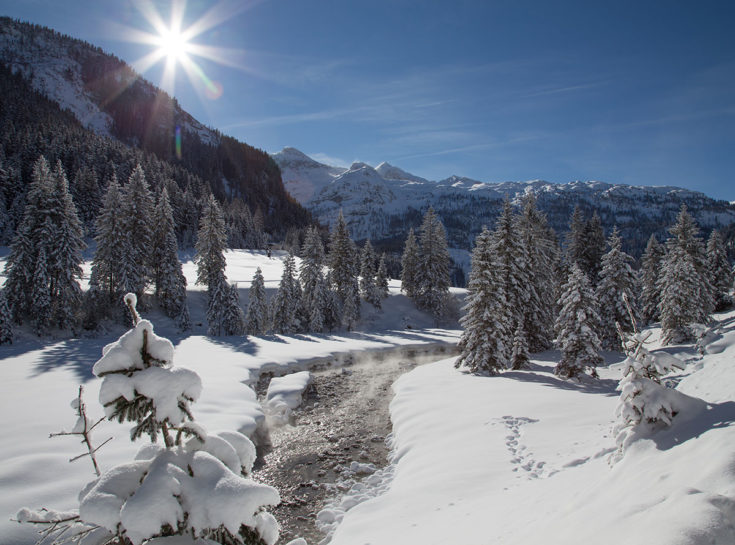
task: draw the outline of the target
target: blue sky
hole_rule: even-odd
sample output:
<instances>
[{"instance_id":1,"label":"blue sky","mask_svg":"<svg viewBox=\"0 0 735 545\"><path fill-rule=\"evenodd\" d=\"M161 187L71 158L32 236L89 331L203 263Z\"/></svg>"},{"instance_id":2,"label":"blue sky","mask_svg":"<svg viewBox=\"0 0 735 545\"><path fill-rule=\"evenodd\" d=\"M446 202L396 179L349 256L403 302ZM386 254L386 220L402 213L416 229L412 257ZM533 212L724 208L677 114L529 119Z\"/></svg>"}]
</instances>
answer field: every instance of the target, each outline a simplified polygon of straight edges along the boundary
<instances>
[{"instance_id":1,"label":"blue sky","mask_svg":"<svg viewBox=\"0 0 735 545\"><path fill-rule=\"evenodd\" d=\"M221 85L221 97L209 98L179 70L173 90L183 107L204 123L272 153L288 145L334 164L386 161L434 181L456 174L484 181L543 179L555 182L590 179L638 185L675 185L695 189L717 198L735 200L735 1L588 1L281 0L215 3L190 0L185 6L184 27L208 15L211 26L191 41L218 49L225 64L194 57L207 77ZM48 26L94 43L132 63L150 52L151 46L128 41L134 29L155 32L139 8L144 2L113 1L0 0L1 13ZM144 73L153 83L161 82L161 63ZM170 2L155 2L151 5L168 21Z\"/></svg>"}]
</instances>

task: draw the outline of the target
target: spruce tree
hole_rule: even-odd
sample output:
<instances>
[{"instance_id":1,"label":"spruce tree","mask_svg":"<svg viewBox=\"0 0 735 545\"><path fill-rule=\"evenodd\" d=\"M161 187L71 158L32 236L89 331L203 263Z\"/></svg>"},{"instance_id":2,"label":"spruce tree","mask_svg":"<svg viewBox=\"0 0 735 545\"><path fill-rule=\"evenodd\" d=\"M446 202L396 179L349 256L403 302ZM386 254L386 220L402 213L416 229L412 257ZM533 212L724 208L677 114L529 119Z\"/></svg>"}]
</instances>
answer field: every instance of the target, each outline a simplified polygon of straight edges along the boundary
<instances>
[{"instance_id":1,"label":"spruce tree","mask_svg":"<svg viewBox=\"0 0 735 545\"><path fill-rule=\"evenodd\" d=\"M510 363L512 369L521 369L527 366L530 360L527 337L522 323L519 323L513 335Z\"/></svg>"},{"instance_id":2,"label":"spruce tree","mask_svg":"<svg viewBox=\"0 0 735 545\"><path fill-rule=\"evenodd\" d=\"M253 278L249 294L248 308L245 321L246 323L246 333L250 335L259 336L264 335L268 329L268 310L263 276L260 268L257 268L256 272Z\"/></svg>"},{"instance_id":3,"label":"spruce tree","mask_svg":"<svg viewBox=\"0 0 735 545\"><path fill-rule=\"evenodd\" d=\"M32 288L31 315L35 332L40 336L46 333L52 321L51 295L49 285L48 266L45 247L41 246L36 257L36 267L34 273L34 282Z\"/></svg>"},{"instance_id":4,"label":"spruce tree","mask_svg":"<svg viewBox=\"0 0 735 545\"><path fill-rule=\"evenodd\" d=\"M308 322L312 321L312 316L323 315L324 295L321 291L324 283L323 267L325 256L322 241L317 227L307 229L301 253L302 259L299 275L299 280L303 289L302 303L305 315L309 317ZM321 328L316 331L310 325L308 331L320 332Z\"/></svg>"},{"instance_id":5,"label":"spruce tree","mask_svg":"<svg viewBox=\"0 0 735 545\"><path fill-rule=\"evenodd\" d=\"M531 292L535 290L530 278L529 259L527 249L523 246L518 226L508 199L507 198L493 234L494 264L498 272L498 280L502 285L502 289L505 296L505 306L498 308L509 325L504 344L507 350L506 357L511 358L510 350L513 344L513 335L518 329L522 330L525 319L525 313L532 298ZM518 359L515 363L519 363L522 359Z\"/></svg>"},{"instance_id":6,"label":"spruce tree","mask_svg":"<svg viewBox=\"0 0 735 545\"><path fill-rule=\"evenodd\" d=\"M122 190L121 209L122 230L124 237L120 243L124 245L123 251L126 259L129 263L129 273L123 278L121 287L123 291L135 293L138 298L139 305L144 306L145 301L143 295L152 275L150 262L152 238L152 227L154 202L142 168L139 163L133 170L126 185Z\"/></svg>"},{"instance_id":7,"label":"spruce tree","mask_svg":"<svg viewBox=\"0 0 735 545\"><path fill-rule=\"evenodd\" d=\"M584 232L584 246L582 258L583 270L589 279L592 286L595 288L599 280L599 275L602 265L601 259L605 252L605 237L600 218L595 211L592 217L586 222Z\"/></svg>"},{"instance_id":8,"label":"spruce tree","mask_svg":"<svg viewBox=\"0 0 735 545\"><path fill-rule=\"evenodd\" d=\"M444 314L446 306L450 281L449 267L450 259L447 246L446 233L443 225L432 208L429 208L424 217L421 229L419 255L420 266L417 270L416 281L417 292L415 298L418 307L429 312L437 319Z\"/></svg>"},{"instance_id":9,"label":"spruce tree","mask_svg":"<svg viewBox=\"0 0 735 545\"><path fill-rule=\"evenodd\" d=\"M585 231L585 222L581 208L577 205L574 209L570 219L569 228L565 238L565 246L567 262L570 264L575 263L582 268L584 267Z\"/></svg>"},{"instance_id":10,"label":"spruce tree","mask_svg":"<svg viewBox=\"0 0 735 545\"><path fill-rule=\"evenodd\" d=\"M714 309L719 311L724 309L733 302L729 292L733 285L733 274L731 266L727 257L727 252L721 235L717 230L713 230L708 239L706 249L706 266L710 282L713 288L714 296Z\"/></svg>"},{"instance_id":11,"label":"spruce tree","mask_svg":"<svg viewBox=\"0 0 735 545\"><path fill-rule=\"evenodd\" d=\"M593 291L589 281L578 265L573 263L568 281L565 285L559 302L560 312L555 324L555 328L557 335L557 342L562 352L562 356L554 371L556 375L565 378L573 378L584 372L586 368L591 368L593 376L597 376L595 367L603 361L600 352L601 348L599 339L596 333L599 321Z\"/></svg>"},{"instance_id":12,"label":"spruce tree","mask_svg":"<svg viewBox=\"0 0 735 545\"><path fill-rule=\"evenodd\" d=\"M182 271L182 266L178 256L178 251L172 210L170 205L167 191L165 187L161 191L153 216L152 253L151 258L155 295L161 307L167 316L174 318L181 315L182 309L186 304L186 279Z\"/></svg>"},{"instance_id":13,"label":"spruce tree","mask_svg":"<svg viewBox=\"0 0 735 545\"><path fill-rule=\"evenodd\" d=\"M92 262L92 269L90 281L90 291L105 299L105 304L110 305L122 299L124 292L122 288L124 280L129 274L128 268L130 264L124 252L126 235L124 234L121 213L122 202L118 183L114 174L109 183L103 199L103 204L95 225L96 231L96 250Z\"/></svg>"},{"instance_id":14,"label":"spruce tree","mask_svg":"<svg viewBox=\"0 0 735 545\"><path fill-rule=\"evenodd\" d=\"M6 293L3 288L0 292L0 345L5 344L12 344L13 339L12 316L9 308L7 304Z\"/></svg>"},{"instance_id":15,"label":"spruce tree","mask_svg":"<svg viewBox=\"0 0 735 545\"><path fill-rule=\"evenodd\" d=\"M417 277L419 265L419 251L414 232L411 227L406 240L402 257L401 291L405 292L408 297L413 299L416 295L417 291Z\"/></svg>"},{"instance_id":16,"label":"spruce tree","mask_svg":"<svg viewBox=\"0 0 735 545\"><path fill-rule=\"evenodd\" d=\"M359 281L361 295L364 300L377 308L380 308L380 297L377 291L375 280L376 271L375 266L376 257L371 242L367 239L363 247L360 259L360 283Z\"/></svg>"},{"instance_id":17,"label":"spruce tree","mask_svg":"<svg viewBox=\"0 0 735 545\"><path fill-rule=\"evenodd\" d=\"M387 298L389 295L389 282L386 264L385 261L385 253L383 253L380 259L376 276L376 287L378 295L380 300Z\"/></svg>"},{"instance_id":18,"label":"spruce tree","mask_svg":"<svg viewBox=\"0 0 735 545\"><path fill-rule=\"evenodd\" d=\"M711 283L706 264L706 256L703 242L699 236L699 230L694 220L683 203L676 224L669 229L671 236L666 243L667 254L664 260L658 284L661 295L659 306L664 343L691 341L695 334L691 326L697 323L706 323L714 307L714 289Z\"/></svg>"},{"instance_id":19,"label":"spruce tree","mask_svg":"<svg viewBox=\"0 0 735 545\"><path fill-rule=\"evenodd\" d=\"M312 305L308 315L308 331L314 333L320 333L324 331L325 327L325 313L324 309L325 305L325 299L327 295L327 290L326 281L322 275L315 286L313 298L319 301L319 304L314 304ZM303 296L306 296L305 291Z\"/></svg>"},{"instance_id":20,"label":"spruce tree","mask_svg":"<svg viewBox=\"0 0 735 545\"><path fill-rule=\"evenodd\" d=\"M528 257L528 267L530 286L527 305L524 311L524 329L528 343L528 349L532 352L539 352L552 347L555 309L559 284L556 273L560 265L560 259L557 240L553 230L549 227L545 216L537 209L535 196L530 192L524 197L522 214L518 220L518 228L522 246L526 249Z\"/></svg>"},{"instance_id":21,"label":"spruce tree","mask_svg":"<svg viewBox=\"0 0 735 545\"><path fill-rule=\"evenodd\" d=\"M641 312L644 323L650 323L659 319L659 314L658 307L661 294L658 284L658 280L661 272L662 263L666 252L664 248L652 233L645 250L641 258L640 281L641 293L640 300Z\"/></svg>"},{"instance_id":22,"label":"spruce tree","mask_svg":"<svg viewBox=\"0 0 735 545\"><path fill-rule=\"evenodd\" d=\"M616 324L620 326L624 333L631 333L632 325L625 299L627 299L630 310L637 318L638 312L635 302L636 284L636 278L631 266L634 259L622 250L622 243L616 227L609 237L608 242L610 249L602 258L602 268L600 272L600 280L595 293L599 309L600 321L599 337L603 348L610 350L621 350L621 342Z\"/></svg>"},{"instance_id":23,"label":"spruce tree","mask_svg":"<svg viewBox=\"0 0 735 545\"><path fill-rule=\"evenodd\" d=\"M293 255L288 254L284 260L284 266L282 275L278 290L273 300L272 317L272 328L275 333L287 335L295 333L299 331L301 326L298 319L298 309L301 304L300 293L295 276L295 261Z\"/></svg>"},{"instance_id":24,"label":"spruce tree","mask_svg":"<svg viewBox=\"0 0 735 545\"><path fill-rule=\"evenodd\" d=\"M330 269L330 284L339 297L340 305L343 312L349 309L350 316L340 318L340 322L353 324L360 316L360 298L358 280L359 268L357 252L354 243L350 238L346 223L341 210L330 236L330 245L328 263Z\"/></svg>"},{"instance_id":25,"label":"spruce tree","mask_svg":"<svg viewBox=\"0 0 735 545\"><path fill-rule=\"evenodd\" d=\"M507 344L512 332L505 310L507 306L503 283L500 278L502 273L496 265L493 236L486 227L475 240L475 246L472 253L472 262L464 308L465 315L460 319L463 330L459 343L460 356L457 360L456 367L464 366L472 372L494 374L508 367L510 348Z\"/></svg>"}]
</instances>

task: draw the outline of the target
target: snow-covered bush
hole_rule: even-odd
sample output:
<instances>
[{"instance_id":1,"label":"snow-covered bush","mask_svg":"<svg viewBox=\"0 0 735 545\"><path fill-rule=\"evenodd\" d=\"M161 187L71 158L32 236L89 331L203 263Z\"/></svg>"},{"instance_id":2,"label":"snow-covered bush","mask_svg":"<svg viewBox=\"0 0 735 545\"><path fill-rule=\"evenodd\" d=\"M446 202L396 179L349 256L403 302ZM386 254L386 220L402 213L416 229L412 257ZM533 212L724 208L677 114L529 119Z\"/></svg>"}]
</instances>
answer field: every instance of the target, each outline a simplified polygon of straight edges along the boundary
<instances>
[{"instance_id":1,"label":"snow-covered bush","mask_svg":"<svg viewBox=\"0 0 735 545\"><path fill-rule=\"evenodd\" d=\"M173 347L168 339L156 336L149 321L140 319L135 309L135 295L127 294L125 300L133 315L134 327L115 342L103 348L103 356L94 366L94 373L103 380L100 390L100 400L109 419L134 422L131 441L145 434L152 440L140 449L134 461L110 468L84 487L79 495L80 503L78 512L64 513L50 510L32 511L24 508L17 515L19 521L46 525L50 529L63 531L64 542L82 542L86 545L139 545L156 543L156 538L182 536L176 544L212 542L228 545L272 545L277 541L279 530L276 520L265 510L265 506L279 504L279 494L274 488L258 483L247 477L255 459L255 448L248 438L236 432L208 435L204 428L193 421L190 406L201 394L201 380L195 372L173 367ZM48 535L58 543L62 535Z\"/></svg>"}]
</instances>

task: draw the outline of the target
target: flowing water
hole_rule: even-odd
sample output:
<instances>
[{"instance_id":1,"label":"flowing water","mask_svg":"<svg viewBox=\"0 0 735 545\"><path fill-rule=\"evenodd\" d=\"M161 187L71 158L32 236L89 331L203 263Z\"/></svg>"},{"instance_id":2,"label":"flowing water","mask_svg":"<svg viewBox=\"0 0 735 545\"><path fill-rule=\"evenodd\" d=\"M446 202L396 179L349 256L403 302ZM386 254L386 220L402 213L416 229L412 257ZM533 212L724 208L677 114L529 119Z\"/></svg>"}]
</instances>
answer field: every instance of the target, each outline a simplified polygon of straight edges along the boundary
<instances>
[{"instance_id":1,"label":"flowing water","mask_svg":"<svg viewBox=\"0 0 735 545\"><path fill-rule=\"evenodd\" d=\"M270 510L282 526L280 543L286 543L296 537L304 537L310 545L318 544L325 536L316 527L316 517L320 510L344 488L343 472L353 461L382 468L387 464L389 451L385 441L391 430L388 406L393 396L391 385L402 374L421 364L439 360L456 354L456 346L444 344L431 344L390 349L339 354L313 362L311 366L312 383L306 393L302 406L294 412L289 425L269 425L269 439L259 446L254 478L278 488L282 501L279 506ZM265 392L270 376L262 376L256 388L261 396Z\"/></svg>"}]
</instances>

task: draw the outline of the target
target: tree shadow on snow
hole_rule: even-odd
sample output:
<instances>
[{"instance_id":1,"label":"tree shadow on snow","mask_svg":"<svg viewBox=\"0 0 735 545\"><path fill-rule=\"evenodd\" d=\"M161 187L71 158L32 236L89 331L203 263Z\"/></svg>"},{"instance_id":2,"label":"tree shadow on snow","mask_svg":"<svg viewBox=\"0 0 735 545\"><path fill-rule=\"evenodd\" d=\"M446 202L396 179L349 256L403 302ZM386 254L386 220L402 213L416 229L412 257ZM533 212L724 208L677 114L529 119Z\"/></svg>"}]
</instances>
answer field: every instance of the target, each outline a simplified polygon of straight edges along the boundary
<instances>
[{"instance_id":1,"label":"tree shadow on snow","mask_svg":"<svg viewBox=\"0 0 735 545\"><path fill-rule=\"evenodd\" d=\"M38 361L33 368L36 376L53 370L62 368L72 370L79 380L84 383L96 378L92 372L93 366L102 355L102 348L111 341L106 338L76 338L57 343L42 353Z\"/></svg>"},{"instance_id":2,"label":"tree shadow on snow","mask_svg":"<svg viewBox=\"0 0 735 545\"><path fill-rule=\"evenodd\" d=\"M596 379L585 375L579 378L579 380L573 379L564 380L548 373L548 367L531 364L524 370L512 371L506 371L498 376L529 382L533 382L556 388L581 392L605 395L611 397L620 395L616 390L618 384L618 380L606 379Z\"/></svg>"},{"instance_id":3,"label":"tree shadow on snow","mask_svg":"<svg viewBox=\"0 0 735 545\"><path fill-rule=\"evenodd\" d=\"M227 348L252 356L256 356L258 352L259 347L247 337L243 336L226 336L222 337L212 336L206 336L206 339L213 344Z\"/></svg>"},{"instance_id":4,"label":"tree shadow on snow","mask_svg":"<svg viewBox=\"0 0 735 545\"><path fill-rule=\"evenodd\" d=\"M735 402L730 401L716 404L710 404L695 416L678 423L675 416L673 428L659 431L651 437L659 450L668 450L687 441L698 437L711 430L728 427L735 423Z\"/></svg>"}]
</instances>

